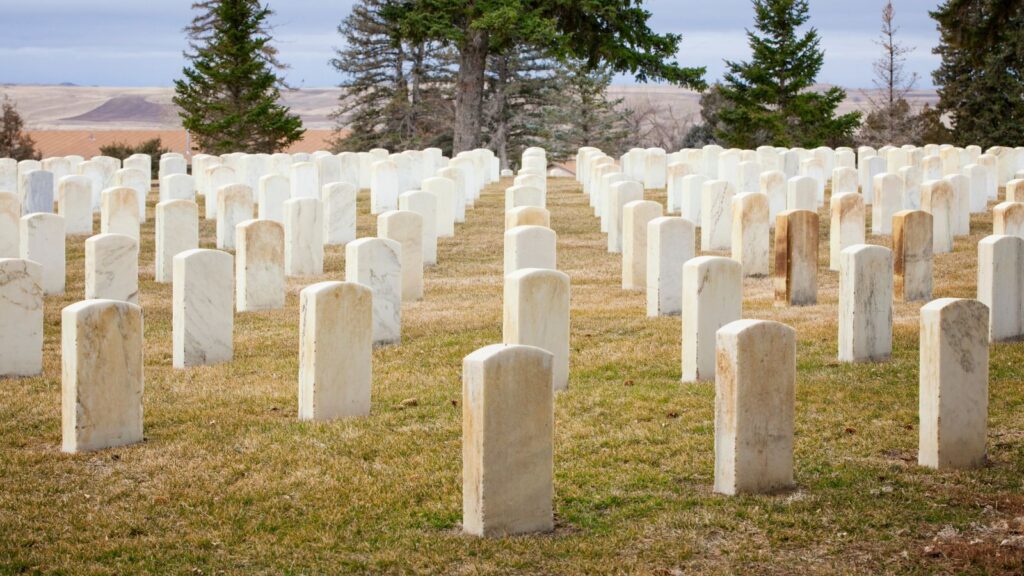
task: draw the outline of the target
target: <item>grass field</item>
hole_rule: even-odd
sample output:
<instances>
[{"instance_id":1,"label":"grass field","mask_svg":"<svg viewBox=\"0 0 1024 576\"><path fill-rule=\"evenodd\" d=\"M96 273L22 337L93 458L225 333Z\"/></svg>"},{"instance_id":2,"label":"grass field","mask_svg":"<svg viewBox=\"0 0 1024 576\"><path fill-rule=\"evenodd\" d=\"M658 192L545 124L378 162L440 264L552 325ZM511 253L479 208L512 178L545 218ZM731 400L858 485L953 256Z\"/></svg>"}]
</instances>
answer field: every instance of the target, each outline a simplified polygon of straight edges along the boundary
<instances>
[{"instance_id":1,"label":"grass field","mask_svg":"<svg viewBox=\"0 0 1024 576\"><path fill-rule=\"evenodd\" d=\"M803 308L773 308L770 279L744 280L744 317L779 320L798 329L795 465L796 490L775 496L728 497L712 494L714 385L680 383L680 319L645 317L644 294L620 290L620 256L608 254L585 197L571 180L551 180L548 202L558 239L558 265L572 280L571 389L557 396L555 408L555 532L545 535L488 541L461 536L461 360L468 352L501 339L503 183L489 187L453 238L439 242L439 265L426 270L426 298L403 308L403 343L374 352L373 407L369 418L327 423L297 422L298 291L312 282L343 278L344 249L328 248L324 277L290 280L285 310L236 315L234 362L186 370L171 369L171 289L153 281L153 205L143 231L140 271L146 342L145 443L74 457L60 453L60 309L83 296L83 238L68 239L68 293L46 300L44 376L0 382L0 572L85 574L554 573L565 574L1022 573L1024 561L1024 344L998 344L991 347L989 466L968 472L937 472L917 467L918 304L896 303L893 358L886 363L849 365L837 363L837 274L828 271L827 221L823 211L819 305ZM971 237L957 239L955 252L935 259L935 297L974 297L977 241L991 231L990 217L974 216ZM360 198L359 236L375 234L366 198ZM213 247L214 226L203 221L201 245Z\"/></svg>"}]
</instances>

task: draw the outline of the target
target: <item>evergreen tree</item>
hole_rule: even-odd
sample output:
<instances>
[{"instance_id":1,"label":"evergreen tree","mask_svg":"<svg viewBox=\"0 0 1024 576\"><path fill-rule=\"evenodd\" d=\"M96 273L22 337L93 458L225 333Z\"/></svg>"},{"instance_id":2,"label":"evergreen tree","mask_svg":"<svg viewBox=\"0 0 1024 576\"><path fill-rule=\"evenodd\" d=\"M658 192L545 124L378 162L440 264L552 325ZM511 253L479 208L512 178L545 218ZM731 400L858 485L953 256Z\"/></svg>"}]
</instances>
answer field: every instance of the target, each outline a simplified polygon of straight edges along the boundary
<instances>
[{"instance_id":1,"label":"evergreen tree","mask_svg":"<svg viewBox=\"0 0 1024 576\"><path fill-rule=\"evenodd\" d=\"M860 113L851 113L836 117L836 109L845 97L845 92L836 86L820 93L811 89L823 63L824 53L820 48L818 32L812 27L801 34L798 30L809 18L807 0L753 0L756 30L746 32L753 54L750 62L726 62L728 69L722 87L722 95L729 105L720 111L721 127L717 133L718 139L730 146L752 149L764 144L780 146L809 148L824 145L841 145L851 141L853 132L859 123Z\"/></svg>"},{"instance_id":2,"label":"evergreen tree","mask_svg":"<svg viewBox=\"0 0 1024 576\"><path fill-rule=\"evenodd\" d=\"M517 45L500 54L492 55L488 61L487 86L484 97L484 130L482 136L483 145L493 150L503 168L512 167L511 161L519 159L525 148L536 145L542 145L550 130L546 121L550 108L562 103L557 76L560 70L558 63L541 52L524 45Z\"/></svg>"},{"instance_id":3,"label":"evergreen tree","mask_svg":"<svg viewBox=\"0 0 1024 576\"><path fill-rule=\"evenodd\" d=\"M636 0L490 0L483 2L467 2L463 0L395 0L401 6L396 11L405 35L410 38L437 41L453 46L459 55L453 142L455 152L474 148L479 144L483 125L483 108L488 57L496 53L500 54L517 44L525 44L547 50L557 59L582 59L589 68L605 62L615 71L632 73L640 81L657 78L698 88L703 87L703 69L683 68L672 62L677 54L680 37L673 34L655 34L647 24L651 14Z\"/></svg>"},{"instance_id":4,"label":"evergreen tree","mask_svg":"<svg viewBox=\"0 0 1024 576\"><path fill-rule=\"evenodd\" d=\"M174 103L179 107L183 125L194 137L199 149L214 154L233 152L275 152L300 139L304 132L299 117L289 113L289 109L279 103L281 81L274 69L280 67L270 41L267 19L273 12L258 0L212 0L193 4L199 12L188 29L192 51L185 54L190 64L183 69L184 78L175 81Z\"/></svg>"},{"instance_id":5,"label":"evergreen tree","mask_svg":"<svg viewBox=\"0 0 1024 576\"><path fill-rule=\"evenodd\" d=\"M858 134L858 140L863 144L877 146L886 144L898 146L916 142L918 138L918 119L906 98L917 79L917 74L907 74L905 70L906 55L913 50L897 41L896 36L899 29L895 24L895 8L890 0L882 9L882 26L879 39L875 41L882 49L882 55L873 63L875 92L864 93L870 104L870 109Z\"/></svg>"},{"instance_id":6,"label":"evergreen tree","mask_svg":"<svg viewBox=\"0 0 1024 576\"><path fill-rule=\"evenodd\" d=\"M940 43L933 51L941 57L941 64L933 73L933 80L939 88L939 113L949 116L955 141L959 145L977 144L986 147L997 145L1019 146L1024 143L1024 4L1018 0L946 0L930 15L937 21L940 33Z\"/></svg>"},{"instance_id":7,"label":"evergreen tree","mask_svg":"<svg viewBox=\"0 0 1024 576\"><path fill-rule=\"evenodd\" d=\"M565 64L565 71L559 75L564 79L558 87L561 97L560 105L549 110L547 124L552 127L550 135L544 145L549 157L555 160L564 160L575 154L577 149L584 146L594 146L615 157L625 152L631 144L627 120L630 113L624 108L622 99L608 99L607 92L614 74L608 66L590 68L585 62L571 61Z\"/></svg>"},{"instance_id":8,"label":"evergreen tree","mask_svg":"<svg viewBox=\"0 0 1024 576\"><path fill-rule=\"evenodd\" d=\"M338 50L330 64L344 76L339 86L343 89L338 108L333 114L338 127L334 143L335 150L364 150L381 147L393 150L442 145L450 139L452 109L447 69L450 58L441 46L424 42L410 42L403 38L390 12L393 0L362 0L353 6L352 12L337 28L344 41L344 47Z\"/></svg>"},{"instance_id":9,"label":"evergreen tree","mask_svg":"<svg viewBox=\"0 0 1024 576\"><path fill-rule=\"evenodd\" d=\"M32 159L37 160L41 158L41 154L35 150L35 144L32 138L23 132L24 122L14 103L8 96L4 95L0 109L0 158L12 158L16 160L23 160Z\"/></svg>"},{"instance_id":10,"label":"evergreen tree","mask_svg":"<svg viewBox=\"0 0 1024 576\"><path fill-rule=\"evenodd\" d=\"M722 129L721 117L721 111L727 104L722 92L720 83L716 83L702 93L699 101L701 109L701 123L694 125L686 135L680 148L698 148L711 144L719 144L716 134Z\"/></svg>"}]
</instances>

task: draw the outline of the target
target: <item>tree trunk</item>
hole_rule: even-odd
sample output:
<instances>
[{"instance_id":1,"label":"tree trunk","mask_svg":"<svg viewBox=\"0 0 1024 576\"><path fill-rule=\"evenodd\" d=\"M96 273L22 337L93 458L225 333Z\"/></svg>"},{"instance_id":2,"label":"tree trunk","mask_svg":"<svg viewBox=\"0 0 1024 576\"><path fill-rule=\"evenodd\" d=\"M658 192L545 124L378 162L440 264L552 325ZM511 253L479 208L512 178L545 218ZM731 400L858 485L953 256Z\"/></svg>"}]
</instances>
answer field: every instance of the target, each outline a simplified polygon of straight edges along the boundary
<instances>
[{"instance_id":1,"label":"tree trunk","mask_svg":"<svg viewBox=\"0 0 1024 576\"><path fill-rule=\"evenodd\" d=\"M474 149L479 145L481 127L483 94L488 47L488 34L484 31L469 29L466 33L466 38L460 47L460 61L455 108L453 155L459 152Z\"/></svg>"}]
</instances>

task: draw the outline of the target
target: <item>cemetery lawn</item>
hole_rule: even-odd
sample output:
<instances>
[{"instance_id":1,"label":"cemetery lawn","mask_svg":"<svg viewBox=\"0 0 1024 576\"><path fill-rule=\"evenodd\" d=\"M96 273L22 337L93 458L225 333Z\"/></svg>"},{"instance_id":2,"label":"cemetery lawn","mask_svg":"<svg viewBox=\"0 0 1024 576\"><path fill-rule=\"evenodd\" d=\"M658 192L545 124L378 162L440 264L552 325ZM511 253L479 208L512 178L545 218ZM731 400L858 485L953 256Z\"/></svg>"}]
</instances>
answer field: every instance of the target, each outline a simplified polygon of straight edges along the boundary
<instances>
[{"instance_id":1,"label":"cemetery lawn","mask_svg":"<svg viewBox=\"0 0 1024 576\"><path fill-rule=\"evenodd\" d=\"M822 210L818 306L775 309L770 279L744 280L744 317L778 320L798 329L794 491L772 496L728 497L712 494L714 385L680 383L680 318L646 318L644 293L621 291L620 255L607 254L605 239L575 181L551 179L548 203L558 240L558 265L572 280L571 386L555 402L555 532L491 541L461 535L461 360L474 349L501 341L503 194L507 181L488 187L454 238L439 241L439 265L427 270L425 300L403 307L403 343L374 352L373 404L370 418L326 423L297 422L298 291L312 282L343 279L344 249L328 247L323 277L291 280L285 310L235 315L235 361L224 365L183 370L171 369L171 286L153 283L153 193L143 233L140 268L145 324L145 439L139 445L80 455L61 454L60 310L83 295L84 238L69 238L67 294L46 299L44 376L0 382L0 573L125 574L129 573L206 574L224 573L645 574L1021 573L1024 557L1024 343L995 344L991 349L988 466L969 472L936 472L916 466L919 303L896 303L893 360L883 363L850 365L837 363L837 274L828 270L828 214ZM976 242L992 229L989 215L974 215L971 236L935 259L935 297L975 297ZM359 236L375 234L365 192L360 197ZM214 223L201 222L201 246L214 247ZM889 238L869 237L870 242L888 245ZM647 197L664 202L664 191Z\"/></svg>"}]
</instances>

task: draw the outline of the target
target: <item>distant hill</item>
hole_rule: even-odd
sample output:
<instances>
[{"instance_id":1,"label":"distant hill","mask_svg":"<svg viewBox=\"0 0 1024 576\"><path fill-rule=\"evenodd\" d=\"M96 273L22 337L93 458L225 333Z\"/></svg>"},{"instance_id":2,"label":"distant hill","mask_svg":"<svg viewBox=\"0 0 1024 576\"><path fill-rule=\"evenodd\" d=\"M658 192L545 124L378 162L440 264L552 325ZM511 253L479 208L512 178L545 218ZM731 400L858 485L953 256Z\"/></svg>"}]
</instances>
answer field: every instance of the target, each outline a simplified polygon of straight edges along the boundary
<instances>
[{"instance_id":1,"label":"distant hill","mask_svg":"<svg viewBox=\"0 0 1024 576\"><path fill-rule=\"evenodd\" d=\"M57 85L7 85L0 88L16 102L30 130L181 130L181 124L172 101L173 89L169 87L145 88L122 88ZM618 85L610 87L609 96L623 99L630 108L650 107L679 116L699 115L699 93L668 85L649 84L645 85ZM283 102L302 118L305 126L311 130L330 130L335 127L329 113L336 107L341 90L337 88L309 88L283 92ZM840 107L841 112L864 109L867 105L865 90L847 89L848 97ZM908 96L913 104L935 103L938 99L934 90L915 90Z\"/></svg>"}]
</instances>

